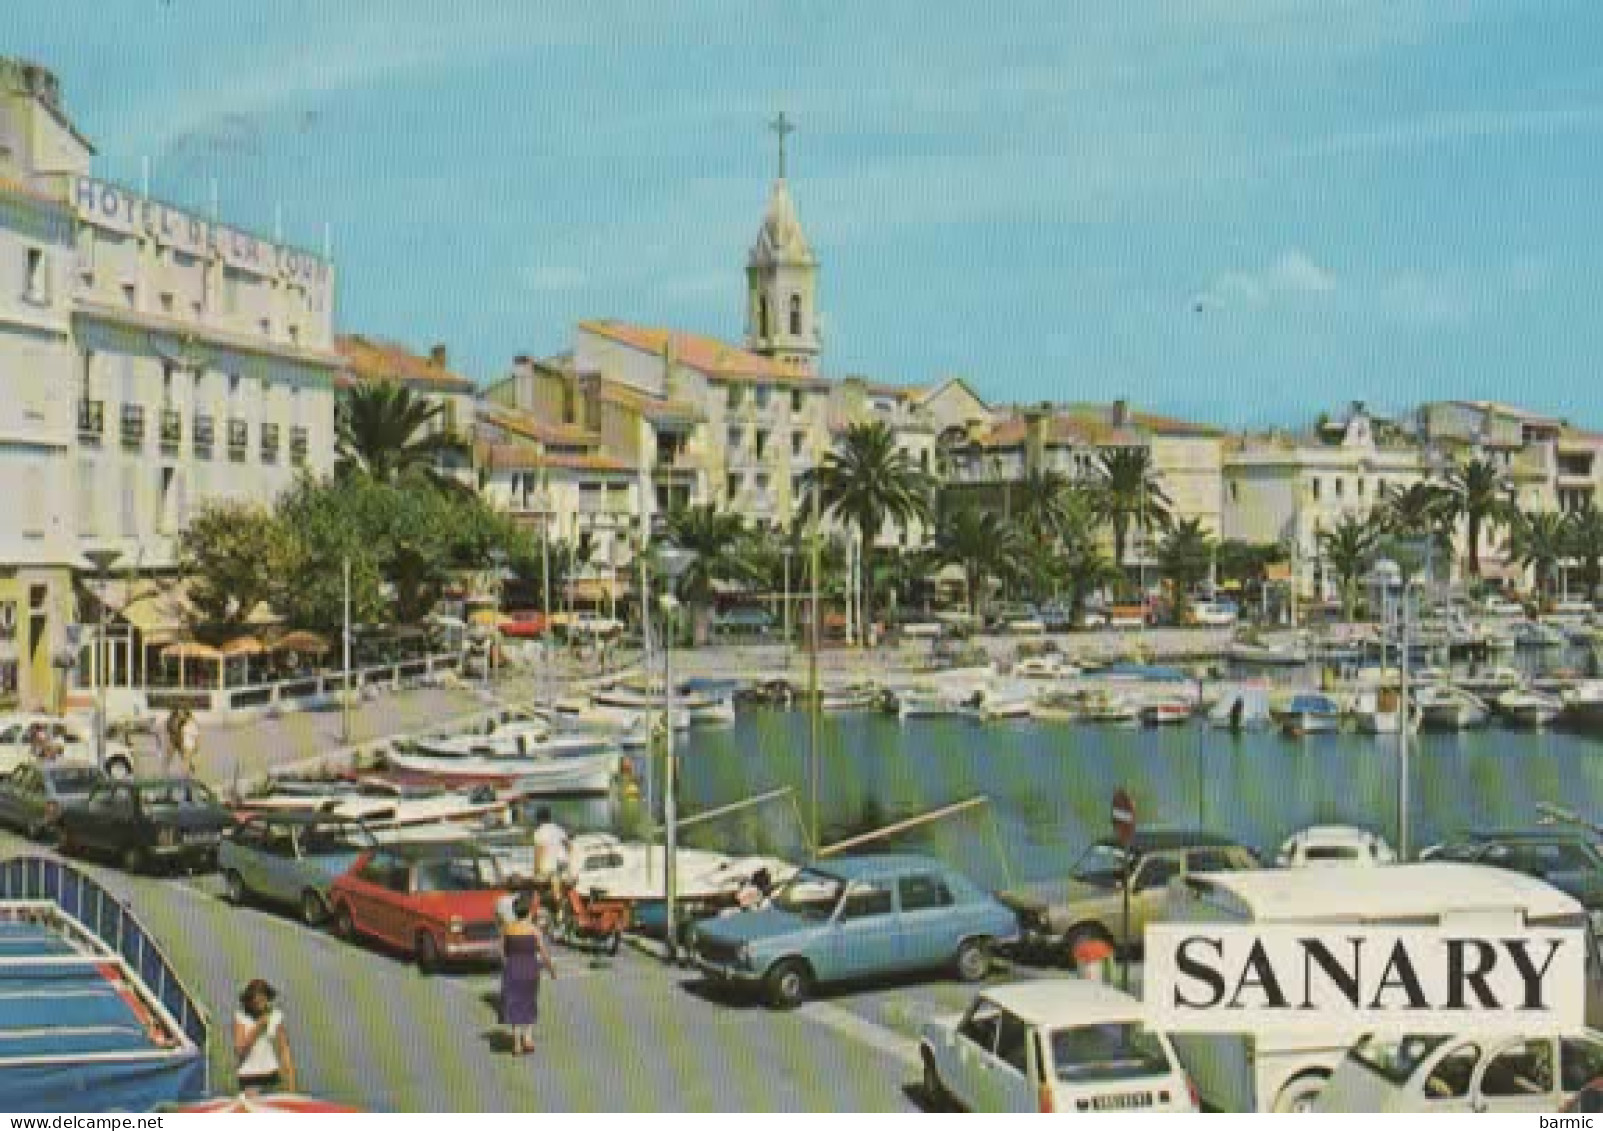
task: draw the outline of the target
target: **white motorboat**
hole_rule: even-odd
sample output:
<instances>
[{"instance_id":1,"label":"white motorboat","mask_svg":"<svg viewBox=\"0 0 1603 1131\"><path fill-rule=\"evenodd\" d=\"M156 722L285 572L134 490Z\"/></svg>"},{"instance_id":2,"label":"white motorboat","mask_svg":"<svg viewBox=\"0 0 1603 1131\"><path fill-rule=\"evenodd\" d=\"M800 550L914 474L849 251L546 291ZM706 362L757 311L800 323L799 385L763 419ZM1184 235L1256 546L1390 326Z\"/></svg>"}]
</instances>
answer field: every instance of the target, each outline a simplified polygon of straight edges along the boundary
<instances>
[{"instance_id":1,"label":"white motorboat","mask_svg":"<svg viewBox=\"0 0 1603 1131\"><path fill-rule=\"evenodd\" d=\"M1189 700L1170 698L1163 698L1144 704L1140 710L1140 719L1149 726L1175 725L1189 722L1192 716L1193 706Z\"/></svg>"},{"instance_id":2,"label":"white motorboat","mask_svg":"<svg viewBox=\"0 0 1603 1131\"><path fill-rule=\"evenodd\" d=\"M1085 698L1083 693L1060 690L1049 690L1034 699L1030 705L1030 717L1038 721L1048 721L1059 722L1081 718Z\"/></svg>"},{"instance_id":3,"label":"white motorboat","mask_svg":"<svg viewBox=\"0 0 1603 1131\"><path fill-rule=\"evenodd\" d=\"M509 745L493 735L423 740L395 747L385 757L396 778L461 786L483 785L513 790L523 796L606 793L619 766L619 753L610 739L576 735L561 735L537 743L526 739Z\"/></svg>"},{"instance_id":4,"label":"white motorboat","mask_svg":"<svg viewBox=\"0 0 1603 1131\"><path fill-rule=\"evenodd\" d=\"M880 704L881 698L879 690L869 685L851 685L820 690L819 709L825 713L851 713L875 710Z\"/></svg>"},{"instance_id":5,"label":"white motorboat","mask_svg":"<svg viewBox=\"0 0 1603 1131\"><path fill-rule=\"evenodd\" d=\"M1420 687L1414 691L1414 703L1423 727L1436 730L1460 730L1484 725L1488 721L1489 711L1485 702L1473 695L1447 684L1438 683Z\"/></svg>"},{"instance_id":6,"label":"white motorboat","mask_svg":"<svg viewBox=\"0 0 1603 1131\"><path fill-rule=\"evenodd\" d=\"M1101 690L1088 693L1084 698L1079 717L1084 721L1098 723L1129 723L1139 720L1139 705L1129 697Z\"/></svg>"},{"instance_id":7,"label":"white motorboat","mask_svg":"<svg viewBox=\"0 0 1603 1131\"><path fill-rule=\"evenodd\" d=\"M1529 690L1515 689L1505 692L1496 699L1495 704L1497 711L1509 725L1525 728L1539 729L1546 726L1558 717L1564 708L1563 701L1553 696Z\"/></svg>"},{"instance_id":8,"label":"white motorboat","mask_svg":"<svg viewBox=\"0 0 1603 1131\"><path fill-rule=\"evenodd\" d=\"M1280 642L1272 644L1255 643L1246 641L1234 641L1227 647L1227 656L1238 663L1259 666L1301 666L1308 663L1309 655L1307 648L1299 642Z\"/></svg>"},{"instance_id":9,"label":"white motorboat","mask_svg":"<svg viewBox=\"0 0 1603 1131\"><path fill-rule=\"evenodd\" d=\"M365 778L355 781L275 781L267 794L244 799L237 807L241 813L308 810L361 820L378 840L387 840L443 837L447 833L504 825L509 818L509 802L497 797L493 789L485 787L468 790L426 788L375 778Z\"/></svg>"},{"instance_id":10,"label":"white motorboat","mask_svg":"<svg viewBox=\"0 0 1603 1131\"><path fill-rule=\"evenodd\" d=\"M1453 685L1474 695L1495 697L1503 693L1521 688L1525 685L1525 676L1517 669L1507 665L1494 665L1473 670L1471 674L1449 679Z\"/></svg>"},{"instance_id":11,"label":"white motorboat","mask_svg":"<svg viewBox=\"0 0 1603 1131\"><path fill-rule=\"evenodd\" d=\"M1561 718L1568 724L1587 729L1603 728L1603 680L1588 680L1562 692L1560 697L1563 707Z\"/></svg>"},{"instance_id":12,"label":"white motorboat","mask_svg":"<svg viewBox=\"0 0 1603 1131\"><path fill-rule=\"evenodd\" d=\"M994 721L1008 719L1029 718L1035 698L1032 694L1016 691L986 691L979 694L977 707L973 709L981 721Z\"/></svg>"},{"instance_id":13,"label":"white motorboat","mask_svg":"<svg viewBox=\"0 0 1603 1131\"><path fill-rule=\"evenodd\" d=\"M555 717L573 724L562 728L570 732L602 734L626 734L642 730L652 721L659 720L663 717L660 697L653 707L629 708L602 704L582 697L559 700L551 709ZM690 723L689 712L676 705L671 717L676 731L688 730Z\"/></svg>"},{"instance_id":14,"label":"white motorboat","mask_svg":"<svg viewBox=\"0 0 1603 1131\"><path fill-rule=\"evenodd\" d=\"M732 690L703 690L685 688L674 691L673 706L676 712L683 711L690 724L726 723L734 721L735 713ZM655 684L620 684L594 691L591 696L593 703L602 706L660 713L664 705L664 696L660 680Z\"/></svg>"},{"instance_id":15,"label":"white motorboat","mask_svg":"<svg viewBox=\"0 0 1603 1131\"><path fill-rule=\"evenodd\" d=\"M1332 697L1317 692L1302 692L1279 698L1272 702L1270 709L1271 717L1286 734L1295 737L1311 734L1334 732L1339 729L1341 714L1340 707Z\"/></svg>"},{"instance_id":16,"label":"white motorboat","mask_svg":"<svg viewBox=\"0 0 1603 1131\"><path fill-rule=\"evenodd\" d=\"M1080 669L1067 661L1060 655L1054 652L1041 655L1031 656L1017 661L1012 668L1012 675L1018 678L1036 680L1068 679L1080 675Z\"/></svg>"},{"instance_id":17,"label":"white motorboat","mask_svg":"<svg viewBox=\"0 0 1603 1131\"><path fill-rule=\"evenodd\" d=\"M966 714L971 709L968 704L973 698L952 690L929 687L918 687L896 690L897 715L901 718L949 716Z\"/></svg>"}]
</instances>

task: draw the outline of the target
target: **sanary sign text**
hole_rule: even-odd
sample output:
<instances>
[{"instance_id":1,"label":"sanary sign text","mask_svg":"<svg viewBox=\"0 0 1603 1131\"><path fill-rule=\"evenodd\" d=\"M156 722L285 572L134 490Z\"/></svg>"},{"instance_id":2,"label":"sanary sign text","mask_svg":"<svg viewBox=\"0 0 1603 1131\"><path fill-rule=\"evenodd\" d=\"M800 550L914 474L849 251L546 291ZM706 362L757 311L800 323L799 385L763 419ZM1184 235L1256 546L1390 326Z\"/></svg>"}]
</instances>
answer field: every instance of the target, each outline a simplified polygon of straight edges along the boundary
<instances>
[{"instance_id":1,"label":"sanary sign text","mask_svg":"<svg viewBox=\"0 0 1603 1131\"><path fill-rule=\"evenodd\" d=\"M1325 1033L1523 1033L1576 1030L1584 1025L1586 943L1582 930L1544 929L1499 932L1440 928L1375 928L1359 925L1320 929L1241 924L1166 923L1149 925L1145 935L1146 971L1145 998L1155 1024L1175 1032L1230 1032L1304 1030Z\"/></svg>"}]
</instances>

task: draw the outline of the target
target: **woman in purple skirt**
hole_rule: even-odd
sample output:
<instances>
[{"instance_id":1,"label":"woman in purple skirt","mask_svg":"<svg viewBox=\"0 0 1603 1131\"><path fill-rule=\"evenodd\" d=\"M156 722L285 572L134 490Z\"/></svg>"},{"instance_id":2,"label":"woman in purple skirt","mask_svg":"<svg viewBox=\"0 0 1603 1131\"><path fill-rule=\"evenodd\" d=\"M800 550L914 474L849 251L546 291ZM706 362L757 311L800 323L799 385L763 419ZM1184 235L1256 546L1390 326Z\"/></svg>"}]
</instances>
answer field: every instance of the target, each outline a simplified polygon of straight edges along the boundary
<instances>
[{"instance_id":1,"label":"woman in purple skirt","mask_svg":"<svg viewBox=\"0 0 1603 1131\"><path fill-rule=\"evenodd\" d=\"M538 1016L539 987L542 968L555 978L555 972L541 927L534 917L536 905L530 892L523 892L514 903L515 918L503 928L504 957L501 998L503 1024L511 1028L514 1055L525 1055L533 1051L533 1028Z\"/></svg>"}]
</instances>

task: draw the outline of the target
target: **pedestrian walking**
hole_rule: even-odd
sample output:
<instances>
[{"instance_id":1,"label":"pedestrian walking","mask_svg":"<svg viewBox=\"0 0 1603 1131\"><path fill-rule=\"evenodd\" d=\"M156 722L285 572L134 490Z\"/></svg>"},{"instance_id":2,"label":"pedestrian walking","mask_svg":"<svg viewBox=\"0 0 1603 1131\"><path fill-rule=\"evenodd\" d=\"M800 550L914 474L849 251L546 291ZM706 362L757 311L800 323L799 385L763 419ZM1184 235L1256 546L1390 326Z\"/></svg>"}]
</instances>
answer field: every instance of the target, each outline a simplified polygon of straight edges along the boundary
<instances>
[{"instance_id":1,"label":"pedestrian walking","mask_svg":"<svg viewBox=\"0 0 1603 1131\"><path fill-rule=\"evenodd\" d=\"M240 1008L234 1019L234 1045L237 1062L237 1078L242 1093L297 1091L297 1073L286 1030L283 1013L277 1006L277 990L263 979L251 980L240 995Z\"/></svg>"},{"instance_id":2,"label":"pedestrian walking","mask_svg":"<svg viewBox=\"0 0 1603 1131\"><path fill-rule=\"evenodd\" d=\"M188 777L196 777L199 739L198 723L193 714L186 708L180 709L181 717L178 729L178 746L184 775Z\"/></svg>"},{"instance_id":3,"label":"pedestrian walking","mask_svg":"<svg viewBox=\"0 0 1603 1131\"><path fill-rule=\"evenodd\" d=\"M515 904L516 919L504 927L503 934L503 971L501 993L502 1023L510 1029L513 1045L513 1055L526 1055L534 1051L534 1026L537 1021L540 982L543 969L555 980L556 974L546 942L544 929L532 893L524 892L519 895Z\"/></svg>"}]
</instances>

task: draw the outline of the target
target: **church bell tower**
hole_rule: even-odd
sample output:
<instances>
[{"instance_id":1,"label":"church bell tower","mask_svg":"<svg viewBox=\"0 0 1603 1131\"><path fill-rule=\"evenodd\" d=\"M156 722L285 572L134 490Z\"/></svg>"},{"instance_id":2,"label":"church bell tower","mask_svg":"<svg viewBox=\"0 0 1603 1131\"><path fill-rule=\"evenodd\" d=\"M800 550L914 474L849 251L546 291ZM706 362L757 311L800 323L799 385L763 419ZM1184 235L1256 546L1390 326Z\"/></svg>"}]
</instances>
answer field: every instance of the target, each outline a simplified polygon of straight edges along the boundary
<instances>
[{"instance_id":1,"label":"church bell tower","mask_svg":"<svg viewBox=\"0 0 1603 1131\"><path fill-rule=\"evenodd\" d=\"M746 324L746 346L757 354L772 358L799 374L816 375L820 350L816 296L818 263L803 232L786 180L786 138L795 128L782 112L770 125L778 140L778 172L759 233L747 259L748 297Z\"/></svg>"}]
</instances>

